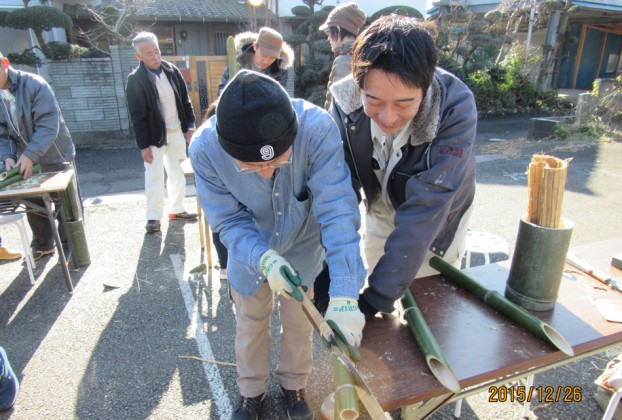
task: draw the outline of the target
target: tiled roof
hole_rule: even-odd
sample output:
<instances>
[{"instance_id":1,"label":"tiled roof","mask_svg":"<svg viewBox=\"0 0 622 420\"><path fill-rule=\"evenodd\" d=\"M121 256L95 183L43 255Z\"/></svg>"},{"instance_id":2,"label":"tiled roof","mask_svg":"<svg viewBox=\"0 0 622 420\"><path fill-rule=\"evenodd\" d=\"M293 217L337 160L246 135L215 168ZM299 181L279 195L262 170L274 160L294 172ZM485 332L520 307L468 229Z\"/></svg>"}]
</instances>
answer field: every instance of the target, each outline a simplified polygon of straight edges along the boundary
<instances>
[{"instance_id":1,"label":"tiled roof","mask_svg":"<svg viewBox=\"0 0 622 420\"><path fill-rule=\"evenodd\" d=\"M144 0L136 3L141 4L136 14L140 17L151 17L164 20L203 21L220 21L224 20L235 21L247 21L249 18L249 6L246 1L232 0ZM109 5L114 6L117 2L113 0L102 0L100 7L105 7Z\"/></svg>"}]
</instances>

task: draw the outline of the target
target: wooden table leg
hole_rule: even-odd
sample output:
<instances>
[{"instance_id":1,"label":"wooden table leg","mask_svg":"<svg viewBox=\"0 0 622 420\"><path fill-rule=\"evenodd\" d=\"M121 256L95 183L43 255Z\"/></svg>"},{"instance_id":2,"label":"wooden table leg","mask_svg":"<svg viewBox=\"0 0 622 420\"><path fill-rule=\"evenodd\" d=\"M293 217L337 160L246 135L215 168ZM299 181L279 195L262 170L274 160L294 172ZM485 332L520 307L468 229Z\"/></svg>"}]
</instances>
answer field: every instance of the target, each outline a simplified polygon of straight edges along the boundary
<instances>
[{"instance_id":1,"label":"wooden table leg","mask_svg":"<svg viewBox=\"0 0 622 420\"><path fill-rule=\"evenodd\" d=\"M205 248L205 233L203 227L203 215L202 210L197 196L197 209L199 226L200 244L200 248L203 249Z\"/></svg>"},{"instance_id":2,"label":"wooden table leg","mask_svg":"<svg viewBox=\"0 0 622 420\"><path fill-rule=\"evenodd\" d=\"M202 219L203 227L203 235L205 239L205 246L207 257L208 268L212 268L213 265L212 260L212 251L211 234L209 224L205 218L204 213L201 213L200 219Z\"/></svg>"}]
</instances>

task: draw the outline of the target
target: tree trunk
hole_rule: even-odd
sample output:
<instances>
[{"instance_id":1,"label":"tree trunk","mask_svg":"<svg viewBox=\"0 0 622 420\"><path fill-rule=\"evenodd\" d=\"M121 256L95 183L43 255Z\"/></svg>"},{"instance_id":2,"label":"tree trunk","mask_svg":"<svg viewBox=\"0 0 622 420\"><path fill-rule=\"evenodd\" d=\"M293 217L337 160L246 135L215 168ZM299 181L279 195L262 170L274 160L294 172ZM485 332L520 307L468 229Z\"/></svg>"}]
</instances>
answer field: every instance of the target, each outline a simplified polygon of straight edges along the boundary
<instances>
[{"instance_id":1,"label":"tree trunk","mask_svg":"<svg viewBox=\"0 0 622 420\"><path fill-rule=\"evenodd\" d=\"M506 35L499 49L499 53L495 62L495 66L498 66L500 62L504 59L507 52L511 46L513 40L511 36L517 32L520 23L521 15L521 10L520 6L517 1L517 5L516 7L510 16L507 23L505 33Z\"/></svg>"},{"instance_id":2,"label":"tree trunk","mask_svg":"<svg viewBox=\"0 0 622 420\"><path fill-rule=\"evenodd\" d=\"M571 8L572 4L571 0L566 0L564 8L561 12L560 22L558 27L556 40L551 52L545 60L543 60L537 81L537 86L544 90L544 85L549 74L551 74L554 70L555 64L560 53L565 40L568 26L569 14L569 9Z\"/></svg>"}]
</instances>

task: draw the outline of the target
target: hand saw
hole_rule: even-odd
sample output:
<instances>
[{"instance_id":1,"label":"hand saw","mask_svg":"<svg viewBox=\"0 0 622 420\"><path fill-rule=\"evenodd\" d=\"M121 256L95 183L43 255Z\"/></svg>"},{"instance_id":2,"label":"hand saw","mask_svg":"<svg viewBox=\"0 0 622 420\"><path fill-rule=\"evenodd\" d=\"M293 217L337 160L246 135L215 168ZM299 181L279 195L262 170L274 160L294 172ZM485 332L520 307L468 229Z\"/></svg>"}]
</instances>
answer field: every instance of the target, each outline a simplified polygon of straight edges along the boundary
<instances>
[{"instance_id":1,"label":"hand saw","mask_svg":"<svg viewBox=\"0 0 622 420\"><path fill-rule=\"evenodd\" d=\"M360 375L356 367L350 358L348 349L344 343L337 339L332 329L319 312L308 297L302 287L298 286L303 298L302 303L304 312L318 334L332 346L335 351L334 353L344 365L352 376L358 396L370 415L374 420L381 419L386 419L386 415L384 411L377 400L371 392Z\"/></svg>"},{"instance_id":2,"label":"hand saw","mask_svg":"<svg viewBox=\"0 0 622 420\"><path fill-rule=\"evenodd\" d=\"M622 293L622 285L618 282L619 278L614 278L608 274L602 271L597 269L586 261L581 259L575 255L569 252L565 261L572 266L588 274L594 278L614 289Z\"/></svg>"}]
</instances>

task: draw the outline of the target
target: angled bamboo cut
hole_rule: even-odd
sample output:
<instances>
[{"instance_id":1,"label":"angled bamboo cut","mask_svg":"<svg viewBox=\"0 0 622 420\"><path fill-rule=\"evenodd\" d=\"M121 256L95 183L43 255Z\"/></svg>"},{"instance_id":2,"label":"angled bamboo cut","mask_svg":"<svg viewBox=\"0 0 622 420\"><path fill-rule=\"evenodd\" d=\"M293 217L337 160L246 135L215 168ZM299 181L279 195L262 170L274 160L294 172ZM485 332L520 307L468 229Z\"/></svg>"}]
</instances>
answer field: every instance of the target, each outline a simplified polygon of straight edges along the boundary
<instances>
[{"instance_id":1,"label":"angled bamboo cut","mask_svg":"<svg viewBox=\"0 0 622 420\"><path fill-rule=\"evenodd\" d=\"M449 280L459 285L477 297L491 307L534 334L555 347L569 356L574 356L574 352L571 346L557 330L512 302L496 291L488 289L461 271L439 257L435 256L430 259L430 266L438 271Z\"/></svg>"},{"instance_id":2,"label":"angled bamboo cut","mask_svg":"<svg viewBox=\"0 0 622 420\"><path fill-rule=\"evenodd\" d=\"M409 328L415 339L420 350L423 355L430 370L436 379L445 387L451 391L456 393L460 392L461 388L458 380L446 360L438 343L429 328L425 320L421 311L418 307L410 290L408 288L401 300L402 305L404 308L404 317L407 322Z\"/></svg>"},{"instance_id":3,"label":"angled bamboo cut","mask_svg":"<svg viewBox=\"0 0 622 420\"><path fill-rule=\"evenodd\" d=\"M562 227L561 219L563 198L567 176L567 172L569 160L562 160L552 156L544 155L534 155L528 169L528 195L529 199L528 203L527 220L532 223L543 227L558 228Z\"/></svg>"}]
</instances>

